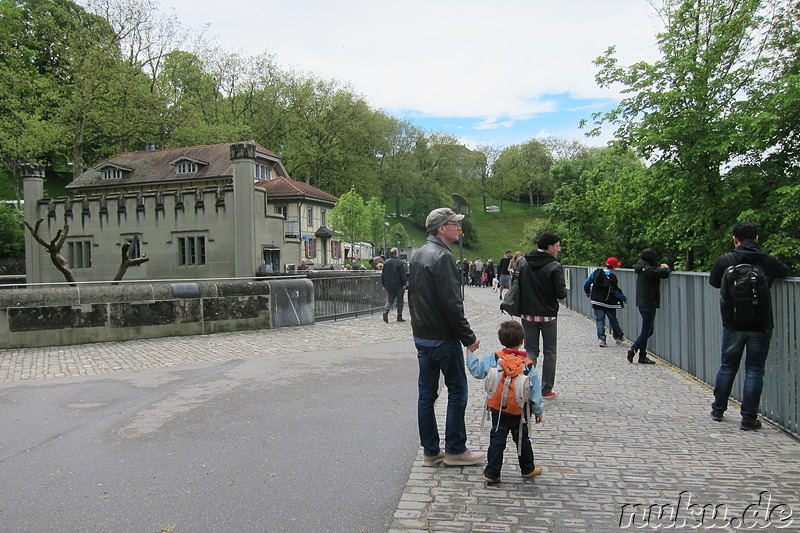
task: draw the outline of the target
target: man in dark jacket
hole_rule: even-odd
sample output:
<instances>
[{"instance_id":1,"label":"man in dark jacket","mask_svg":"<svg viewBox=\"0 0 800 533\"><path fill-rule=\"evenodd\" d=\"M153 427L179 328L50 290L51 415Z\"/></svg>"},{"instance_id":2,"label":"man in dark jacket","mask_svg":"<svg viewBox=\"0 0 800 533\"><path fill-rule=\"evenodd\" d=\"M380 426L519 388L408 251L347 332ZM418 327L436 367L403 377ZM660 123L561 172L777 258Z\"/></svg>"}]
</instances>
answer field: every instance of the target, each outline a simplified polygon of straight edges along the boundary
<instances>
[{"instance_id":1,"label":"man in dark jacket","mask_svg":"<svg viewBox=\"0 0 800 533\"><path fill-rule=\"evenodd\" d=\"M566 289L563 268L556 258L561 249L560 236L551 232L543 232L537 240L537 250L531 252L518 261L515 276L518 276L521 304L522 322L525 332L524 348L535 366L540 352L539 345L540 334L542 339L543 362L541 376L542 398L554 398L557 394L553 389L556 370L557 350L557 327L556 320L559 308L558 300L566 298Z\"/></svg>"},{"instance_id":2,"label":"man in dark jacket","mask_svg":"<svg viewBox=\"0 0 800 533\"><path fill-rule=\"evenodd\" d=\"M745 326L737 325L733 313L733 303L721 297L720 304L723 328L721 357L721 364L716 377L712 407L711 418L716 421L722 420L745 347L747 351L745 362L745 375L742 398L740 430L757 430L762 426L757 417L762 390L765 365L774 325L769 290L776 278L788 276L789 268L776 258L766 253L758 243L759 237L757 227L749 222L738 222L733 229L734 251L718 258L710 273L709 284L720 289L725 281L725 274L729 267L741 264L758 265L766 277L763 312L752 325Z\"/></svg>"},{"instance_id":3,"label":"man in dark jacket","mask_svg":"<svg viewBox=\"0 0 800 533\"><path fill-rule=\"evenodd\" d=\"M397 302L397 322L406 322L402 315L404 304L404 294L408 284L408 276L404 264L398 257L398 248L392 248L389 253L389 258L385 261L381 275L381 281L383 286L387 293L387 300L383 314L383 321L388 323L388 314L396 299Z\"/></svg>"},{"instance_id":4,"label":"man in dark jacket","mask_svg":"<svg viewBox=\"0 0 800 533\"><path fill-rule=\"evenodd\" d=\"M465 217L447 208L441 208L431 211L426 220L427 241L414 255L410 265L409 288L409 304L413 336L418 355L419 372L418 387L418 422L421 444L424 450L423 466L435 466L442 461L449 465L472 465L482 463L486 456L468 450L466 446L467 435L465 422L468 388L462 345L474 352L480 344L465 317L458 268L449 246L459 238L460 221ZM440 373L443 374L448 393L444 454L441 449L434 407L438 394Z\"/></svg>"},{"instance_id":5,"label":"man in dark jacket","mask_svg":"<svg viewBox=\"0 0 800 533\"><path fill-rule=\"evenodd\" d=\"M670 273L669 266L665 263L659 264L657 252L651 248L647 248L642 251L640 260L636 263L634 270L637 275L636 290L636 304L642 320L640 334L627 353L627 362L632 363L637 350L639 351L638 364L655 364L655 362L647 357L647 347L648 339L653 335L655 318L657 311L660 306L660 280L668 277Z\"/></svg>"}]
</instances>

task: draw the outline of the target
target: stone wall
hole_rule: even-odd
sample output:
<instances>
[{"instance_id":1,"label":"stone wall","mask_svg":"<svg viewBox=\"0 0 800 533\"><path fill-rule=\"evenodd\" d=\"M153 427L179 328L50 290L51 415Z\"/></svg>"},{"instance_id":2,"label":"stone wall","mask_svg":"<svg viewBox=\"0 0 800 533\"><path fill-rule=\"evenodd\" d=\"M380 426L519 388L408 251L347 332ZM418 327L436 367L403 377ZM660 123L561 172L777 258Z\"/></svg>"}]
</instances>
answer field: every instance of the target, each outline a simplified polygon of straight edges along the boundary
<instances>
[{"instance_id":1,"label":"stone wall","mask_svg":"<svg viewBox=\"0 0 800 533\"><path fill-rule=\"evenodd\" d=\"M64 286L27 289L12 289L0 291L0 348L52 346L158 337L206 334L244 330L265 329L314 323L314 285L309 279L293 278L284 280L224 281L203 281L187 283L139 283L108 286L79 284L73 287Z\"/></svg>"}]
</instances>

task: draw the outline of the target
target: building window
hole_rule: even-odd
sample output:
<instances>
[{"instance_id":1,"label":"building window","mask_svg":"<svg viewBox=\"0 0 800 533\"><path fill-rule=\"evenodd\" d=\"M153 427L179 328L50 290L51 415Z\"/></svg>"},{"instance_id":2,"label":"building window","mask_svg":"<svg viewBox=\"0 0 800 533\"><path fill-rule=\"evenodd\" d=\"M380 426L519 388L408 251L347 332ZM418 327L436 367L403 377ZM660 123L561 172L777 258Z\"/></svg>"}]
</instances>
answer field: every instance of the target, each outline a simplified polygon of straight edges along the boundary
<instances>
[{"instance_id":1,"label":"building window","mask_svg":"<svg viewBox=\"0 0 800 533\"><path fill-rule=\"evenodd\" d=\"M268 165L260 164L255 164L255 179L268 181L270 178L270 168Z\"/></svg>"},{"instance_id":2,"label":"building window","mask_svg":"<svg viewBox=\"0 0 800 533\"><path fill-rule=\"evenodd\" d=\"M185 160L177 163L176 166L176 174L188 174L197 172L197 164L192 161Z\"/></svg>"},{"instance_id":3,"label":"building window","mask_svg":"<svg viewBox=\"0 0 800 533\"><path fill-rule=\"evenodd\" d=\"M341 242L336 240L331 240L331 259L337 260L342 258L342 249Z\"/></svg>"},{"instance_id":4,"label":"building window","mask_svg":"<svg viewBox=\"0 0 800 533\"><path fill-rule=\"evenodd\" d=\"M313 220L314 222L313 213L313 207L308 207L307 210L307 227L309 228L313 228Z\"/></svg>"},{"instance_id":5,"label":"building window","mask_svg":"<svg viewBox=\"0 0 800 533\"><path fill-rule=\"evenodd\" d=\"M83 241L67 241L67 260L70 268L91 268L91 242L87 240Z\"/></svg>"},{"instance_id":6,"label":"building window","mask_svg":"<svg viewBox=\"0 0 800 533\"><path fill-rule=\"evenodd\" d=\"M311 259L316 258L316 249L317 239L310 239L304 242L305 248L305 257Z\"/></svg>"},{"instance_id":7,"label":"building window","mask_svg":"<svg viewBox=\"0 0 800 533\"><path fill-rule=\"evenodd\" d=\"M327 227L326 220L326 211L325 209L321 209L321 226Z\"/></svg>"},{"instance_id":8,"label":"building window","mask_svg":"<svg viewBox=\"0 0 800 533\"><path fill-rule=\"evenodd\" d=\"M178 264L183 266L198 265L206 265L206 241L204 236L186 236L184 237L178 237L178 251L179 253Z\"/></svg>"},{"instance_id":9,"label":"building window","mask_svg":"<svg viewBox=\"0 0 800 533\"><path fill-rule=\"evenodd\" d=\"M102 179L105 180L120 179L123 177L123 173L121 169L113 167L106 167L102 172Z\"/></svg>"},{"instance_id":10,"label":"building window","mask_svg":"<svg viewBox=\"0 0 800 533\"><path fill-rule=\"evenodd\" d=\"M274 209L275 213L281 215L286 219L288 218L288 206L284 205L275 205Z\"/></svg>"},{"instance_id":11,"label":"building window","mask_svg":"<svg viewBox=\"0 0 800 533\"><path fill-rule=\"evenodd\" d=\"M139 236L123 236L123 242L131 244L131 248L129 251L129 256L132 260L141 257L141 240ZM136 267L141 266L139 265L135 265Z\"/></svg>"}]
</instances>

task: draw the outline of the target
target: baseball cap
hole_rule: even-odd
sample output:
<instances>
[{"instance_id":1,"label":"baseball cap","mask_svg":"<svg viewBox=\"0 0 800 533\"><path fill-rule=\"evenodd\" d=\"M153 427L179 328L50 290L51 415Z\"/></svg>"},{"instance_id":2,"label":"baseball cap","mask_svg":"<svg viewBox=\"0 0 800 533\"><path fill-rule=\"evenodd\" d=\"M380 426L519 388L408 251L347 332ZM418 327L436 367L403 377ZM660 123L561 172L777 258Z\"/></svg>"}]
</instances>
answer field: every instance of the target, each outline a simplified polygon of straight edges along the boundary
<instances>
[{"instance_id":1,"label":"baseball cap","mask_svg":"<svg viewBox=\"0 0 800 533\"><path fill-rule=\"evenodd\" d=\"M622 262L621 262L615 257L609 257L606 262L606 265L614 268L622 266Z\"/></svg>"},{"instance_id":2,"label":"baseball cap","mask_svg":"<svg viewBox=\"0 0 800 533\"><path fill-rule=\"evenodd\" d=\"M441 226L452 221L461 221L465 215L457 214L450 208L437 208L430 212L430 213L426 219L426 233L433 233Z\"/></svg>"}]
</instances>

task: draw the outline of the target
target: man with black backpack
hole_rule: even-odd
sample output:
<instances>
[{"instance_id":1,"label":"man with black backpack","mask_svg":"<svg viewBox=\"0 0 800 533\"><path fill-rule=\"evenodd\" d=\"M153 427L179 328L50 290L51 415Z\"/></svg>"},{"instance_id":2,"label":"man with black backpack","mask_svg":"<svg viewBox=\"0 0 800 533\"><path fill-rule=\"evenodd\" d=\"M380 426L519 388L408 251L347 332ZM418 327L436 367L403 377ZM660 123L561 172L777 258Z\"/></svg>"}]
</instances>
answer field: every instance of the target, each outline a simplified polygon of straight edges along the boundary
<instances>
[{"instance_id":1,"label":"man with black backpack","mask_svg":"<svg viewBox=\"0 0 800 533\"><path fill-rule=\"evenodd\" d=\"M757 430L762 426L757 417L763 382L764 369L774 325L769 290L774 280L789 275L789 268L776 258L766 253L758 243L759 237L756 225L742 220L733 227L733 239L735 250L718 258L711 271L709 281L712 286L720 289L720 306L723 326L721 364L716 377L711 414L711 418L716 421L722 420L745 347L747 351L745 359L745 376L741 407L741 430Z\"/></svg>"}]
</instances>

